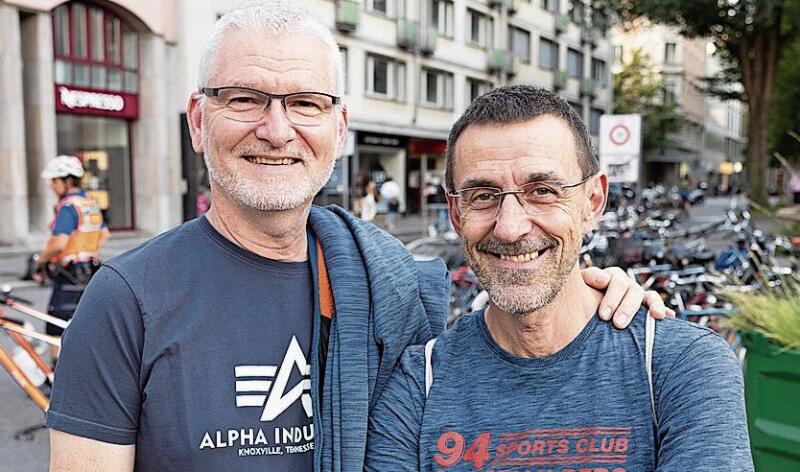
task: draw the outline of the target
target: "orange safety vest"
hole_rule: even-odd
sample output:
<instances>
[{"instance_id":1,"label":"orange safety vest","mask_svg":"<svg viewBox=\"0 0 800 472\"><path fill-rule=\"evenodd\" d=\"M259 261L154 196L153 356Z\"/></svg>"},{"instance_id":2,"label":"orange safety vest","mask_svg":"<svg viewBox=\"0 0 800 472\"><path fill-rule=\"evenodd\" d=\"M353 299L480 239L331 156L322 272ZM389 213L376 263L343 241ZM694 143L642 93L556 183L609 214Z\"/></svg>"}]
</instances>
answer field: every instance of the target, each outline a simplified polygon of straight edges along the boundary
<instances>
[{"instance_id":1,"label":"orange safety vest","mask_svg":"<svg viewBox=\"0 0 800 472\"><path fill-rule=\"evenodd\" d=\"M98 255L103 226L103 219L102 214L96 202L92 199L79 195L72 195L59 202L56 208L56 215L64 206L71 205L76 209L78 216L78 225L75 231L71 234L65 249L51 260L51 262L59 262L63 265L86 262L98 259Z\"/></svg>"}]
</instances>

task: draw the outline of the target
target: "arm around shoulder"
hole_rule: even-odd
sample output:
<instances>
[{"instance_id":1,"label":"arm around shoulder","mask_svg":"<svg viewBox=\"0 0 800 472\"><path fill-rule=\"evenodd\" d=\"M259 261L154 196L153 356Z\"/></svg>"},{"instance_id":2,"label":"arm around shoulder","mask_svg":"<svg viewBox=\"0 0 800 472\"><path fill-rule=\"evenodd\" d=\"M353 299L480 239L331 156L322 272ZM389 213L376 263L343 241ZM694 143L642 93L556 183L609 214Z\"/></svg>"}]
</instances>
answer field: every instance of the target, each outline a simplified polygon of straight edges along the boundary
<instances>
[{"instance_id":1,"label":"arm around shoulder","mask_svg":"<svg viewBox=\"0 0 800 472\"><path fill-rule=\"evenodd\" d=\"M725 470L754 471L750 449L746 418L742 369L732 351L724 340L712 333L707 333L697 338L678 356L665 365L656 382L656 400L659 423L657 430L657 439L659 446L657 471L700 470Z\"/></svg>"},{"instance_id":2,"label":"arm around shoulder","mask_svg":"<svg viewBox=\"0 0 800 472\"><path fill-rule=\"evenodd\" d=\"M125 472L134 470L135 445L120 445L103 442L55 430L50 430L50 472Z\"/></svg>"}]
</instances>

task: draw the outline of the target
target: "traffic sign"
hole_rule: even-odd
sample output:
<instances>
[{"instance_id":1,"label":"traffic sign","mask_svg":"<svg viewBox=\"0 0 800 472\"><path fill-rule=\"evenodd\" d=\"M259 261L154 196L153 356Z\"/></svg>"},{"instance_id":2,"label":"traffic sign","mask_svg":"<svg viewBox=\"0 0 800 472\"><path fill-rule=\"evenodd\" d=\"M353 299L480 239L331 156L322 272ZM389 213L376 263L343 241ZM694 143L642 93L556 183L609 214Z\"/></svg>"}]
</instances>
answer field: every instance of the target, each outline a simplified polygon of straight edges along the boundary
<instances>
[{"instance_id":1,"label":"traffic sign","mask_svg":"<svg viewBox=\"0 0 800 472\"><path fill-rule=\"evenodd\" d=\"M600 130L599 153L601 169L607 174L610 182L636 182L639 178L639 168L641 156L641 115L635 114L628 114L624 115L602 115L600 121Z\"/></svg>"}]
</instances>

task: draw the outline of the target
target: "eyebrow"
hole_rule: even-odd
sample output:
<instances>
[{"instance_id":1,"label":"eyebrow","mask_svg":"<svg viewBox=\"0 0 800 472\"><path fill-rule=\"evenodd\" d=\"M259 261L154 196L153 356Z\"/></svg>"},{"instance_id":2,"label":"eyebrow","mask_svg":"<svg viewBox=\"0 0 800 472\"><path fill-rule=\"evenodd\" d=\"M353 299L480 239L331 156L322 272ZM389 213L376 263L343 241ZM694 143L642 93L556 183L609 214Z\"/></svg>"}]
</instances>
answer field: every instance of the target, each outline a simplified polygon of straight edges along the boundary
<instances>
[{"instance_id":1,"label":"eyebrow","mask_svg":"<svg viewBox=\"0 0 800 472\"><path fill-rule=\"evenodd\" d=\"M530 172L524 179L525 183L542 182L554 182L561 183L565 182L563 177L554 172Z\"/></svg>"},{"instance_id":2,"label":"eyebrow","mask_svg":"<svg viewBox=\"0 0 800 472\"><path fill-rule=\"evenodd\" d=\"M462 189L478 187L489 187L493 188L500 189L500 186L495 182L489 179L483 178L470 178L465 181L462 186Z\"/></svg>"}]
</instances>

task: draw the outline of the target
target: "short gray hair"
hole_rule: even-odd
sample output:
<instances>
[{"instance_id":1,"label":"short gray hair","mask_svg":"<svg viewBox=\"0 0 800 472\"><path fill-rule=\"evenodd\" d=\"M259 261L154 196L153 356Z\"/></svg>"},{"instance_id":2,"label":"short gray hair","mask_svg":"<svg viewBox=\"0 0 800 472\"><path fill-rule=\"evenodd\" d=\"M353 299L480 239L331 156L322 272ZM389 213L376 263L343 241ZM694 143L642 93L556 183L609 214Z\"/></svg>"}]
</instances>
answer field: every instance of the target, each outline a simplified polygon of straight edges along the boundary
<instances>
[{"instance_id":1,"label":"short gray hair","mask_svg":"<svg viewBox=\"0 0 800 472\"><path fill-rule=\"evenodd\" d=\"M246 3L222 16L214 25L206 38L201 50L199 66L198 87L207 87L215 72L216 63L220 53L220 45L226 32L233 30L240 30L269 33L275 36L282 36L292 34L310 34L319 38L329 51L332 65L332 76L334 80L334 93L341 96L344 92L344 62L339 48L330 29L310 12L289 0L261 0ZM267 43L263 47L270 47Z\"/></svg>"},{"instance_id":2,"label":"short gray hair","mask_svg":"<svg viewBox=\"0 0 800 472\"><path fill-rule=\"evenodd\" d=\"M497 125L522 123L544 115L549 115L563 120L569 127L574 137L578 155L578 162L584 178L599 172L599 163L587 129L581 118L568 102L550 90L528 85L514 85L495 89L475 99L467 108L451 129L448 139L446 154L446 184L448 191L454 191L454 171L455 149L458 138L471 125Z\"/></svg>"}]
</instances>

